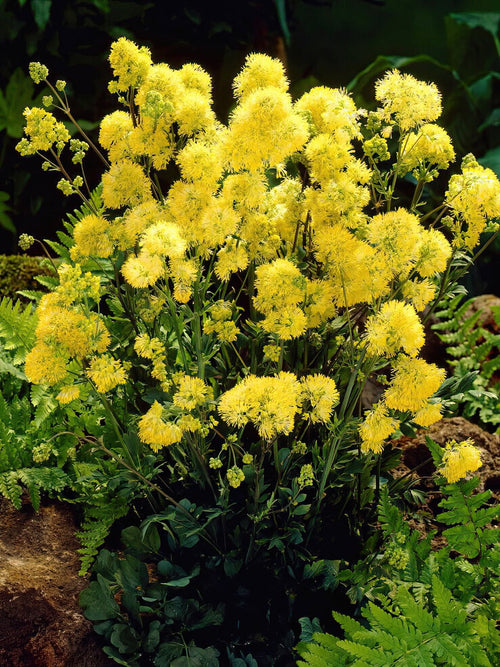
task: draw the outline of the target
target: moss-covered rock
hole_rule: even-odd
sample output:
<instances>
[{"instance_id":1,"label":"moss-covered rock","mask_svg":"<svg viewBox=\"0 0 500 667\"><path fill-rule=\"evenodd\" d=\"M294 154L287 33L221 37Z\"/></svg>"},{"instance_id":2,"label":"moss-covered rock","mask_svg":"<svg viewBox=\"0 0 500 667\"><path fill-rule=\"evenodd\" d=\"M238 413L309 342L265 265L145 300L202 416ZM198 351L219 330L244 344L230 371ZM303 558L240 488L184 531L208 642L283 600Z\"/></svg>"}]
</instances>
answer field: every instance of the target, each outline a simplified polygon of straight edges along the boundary
<instances>
[{"instance_id":1,"label":"moss-covered rock","mask_svg":"<svg viewBox=\"0 0 500 667\"><path fill-rule=\"evenodd\" d=\"M35 257L23 255L0 255L0 298L7 296L15 299L20 297L16 291L23 290L46 290L34 277L41 275L47 275L54 276L55 272L53 267L47 259L40 257Z\"/></svg>"}]
</instances>

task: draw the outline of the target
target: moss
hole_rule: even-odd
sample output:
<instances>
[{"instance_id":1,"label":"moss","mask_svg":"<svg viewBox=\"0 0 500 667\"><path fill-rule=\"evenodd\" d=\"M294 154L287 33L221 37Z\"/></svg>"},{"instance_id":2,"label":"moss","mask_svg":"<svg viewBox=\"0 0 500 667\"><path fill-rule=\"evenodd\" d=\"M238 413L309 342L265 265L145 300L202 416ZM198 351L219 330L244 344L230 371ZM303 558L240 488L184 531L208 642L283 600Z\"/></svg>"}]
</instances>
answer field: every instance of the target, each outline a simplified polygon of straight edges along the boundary
<instances>
[{"instance_id":1,"label":"moss","mask_svg":"<svg viewBox=\"0 0 500 667\"><path fill-rule=\"evenodd\" d=\"M15 293L20 290L45 290L45 288L34 278L39 275L55 275L54 269L47 259L40 257L34 257L23 255L0 255L0 298L7 296L13 298L21 298Z\"/></svg>"}]
</instances>

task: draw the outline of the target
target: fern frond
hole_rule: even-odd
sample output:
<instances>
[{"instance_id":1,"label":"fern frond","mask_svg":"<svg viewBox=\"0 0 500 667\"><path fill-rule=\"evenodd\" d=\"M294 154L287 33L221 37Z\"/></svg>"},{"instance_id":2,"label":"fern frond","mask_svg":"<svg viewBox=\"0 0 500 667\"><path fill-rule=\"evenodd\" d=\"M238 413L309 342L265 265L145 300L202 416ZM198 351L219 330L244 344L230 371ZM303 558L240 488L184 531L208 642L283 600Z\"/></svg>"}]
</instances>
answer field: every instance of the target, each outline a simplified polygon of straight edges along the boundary
<instances>
[{"instance_id":1,"label":"fern frond","mask_svg":"<svg viewBox=\"0 0 500 667\"><path fill-rule=\"evenodd\" d=\"M7 350L11 350L15 352L14 364L22 359L33 346L35 341L35 331L37 319L31 306L23 307L19 301L12 301L9 297L4 297L0 302L0 336L3 340L3 348Z\"/></svg>"},{"instance_id":2,"label":"fern frond","mask_svg":"<svg viewBox=\"0 0 500 667\"><path fill-rule=\"evenodd\" d=\"M81 562L80 575L87 573L92 564L99 549L103 544L110 531L111 527L117 519L122 517L128 512L128 507L123 502L116 498L111 501L101 498L99 502L94 505L89 505L84 509L85 515L81 530L76 534L81 543L82 547L77 550L81 557Z\"/></svg>"},{"instance_id":3,"label":"fern frond","mask_svg":"<svg viewBox=\"0 0 500 667\"><path fill-rule=\"evenodd\" d=\"M403 524L403 520L398 508L393 505L389 497L389 492L386 486L384 486L381 491L378 507L378 514L381 525L382 531L385 536L391 535L400 532Z\"/></svg>"}]
</instances>

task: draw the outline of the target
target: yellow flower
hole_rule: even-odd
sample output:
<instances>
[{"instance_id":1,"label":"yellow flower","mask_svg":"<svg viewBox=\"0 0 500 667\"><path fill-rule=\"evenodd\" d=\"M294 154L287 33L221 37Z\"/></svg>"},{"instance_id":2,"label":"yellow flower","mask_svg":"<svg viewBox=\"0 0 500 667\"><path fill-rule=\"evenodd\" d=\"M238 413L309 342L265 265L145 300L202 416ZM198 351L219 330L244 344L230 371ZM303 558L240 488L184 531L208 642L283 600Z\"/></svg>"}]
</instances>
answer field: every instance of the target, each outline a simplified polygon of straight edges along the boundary
<instances>
[{"instance_id":1,"label":"yellow flower","mask_svg":"<svg viewBox=\"0 0 500 667\"><path fill-rule=\"evenodd\" d=\"M104 203L107 208L120 208L123 206L135 206L143 202L151 197L151 184L140 165L127 159L123 159L113 164L108 172L103 175L102 180L103 189L102 192L102 198Z\"/></svg>"},{"instance_id":2,"label":"yellow flower","mask_svg":"<svg viewBox=\"0 0 500 667\"><path fill-rule=\"evenodd\" d=\"M38 151L48 151L55 143L59 153L63 145L69 141L70 137L69 133L65 126L60 122L56 120L53 114L37 107L24 109L24 114L26 121L24 132L31 141L22 140L16 148L21 154L26 155L33 154Z\"/></svg>"},{"instance_id":3,"label":"yellow flower","mask_svg":"<svg viewBox=\"0 0 500 667\"><path fill-rule=\"evenodd\" d=\"M121 271L125 279L132 287L139 288L144 288L154 284L165 272L164 260L157 255L151 255L141 251L138 256L130 256L123 265Z\"/></svg>"},{"instance_id":4,"label":"yellow flower","mask_svg":"<svg viewBox=\"0 0 500 667\"><path fill-rule=\"evenodd\" d=\"M302 185L298 179L286 178L279 184L268 191L265 202L266 204L267 214L281 239L287 243L291 249L296 238L297 230L297 225L302 226L305 221L306 213L304 210L304 198L302 192Z\"/></svg>"},{"instance_id":5,"label":"yellow flower","mask_svg":"<svg viewBox=\"0 0 500 667\"><path fill-rule=\"evenodd\" d=\"M140 240L141 250L148 255L157 255L165 257L178 258L183 256L187 248L187 243L180 233L179 227L173 222L158 221L150 226L144 233Z\"/></svg>"},{"instance_id":6,"label":"yellow flower","mask_svg":"<svg viewBox=\"0 0 500 667\"><path fill-rule=\"evenodd\" d=\"M294 111L290 95L276 88L268 87L257 89L243 98L232 114L229 125L229 129L223 140L223 154L225 159L234 170L245 169L252 171L262 170L267 166L273 167L285 161L288 156L301 149L308 138L308 129L306 120Z\"/></svg>"},{"instance_id":7,"label":"yellow flower","mask_svg":"<svg viewBox=\"0 0 500 667\"><path fill-rule=\"evenodd\" d=\"M264 345L263 350L265 357L273 362L278 362L281 352L281 347L278 345Z\"/></svg>"},{"instance_id":8,"label":"yellow flower","mask_svg":"<svg viewBox=\"0 0 500 667\"><path fill-rule=\"evenodd\" d=\"M126 157L130 157L130 147L128 141L129 134L133 129L133 122L129 113L121 110L118 110L105 116L101 122L99 134L99 141L102 147L108 150L109 159L114 162Z\"/></svg>"},{"instance_id":9,"label":"yellow flower","mask_svg":"<svg viewBox=\"0 0 500 667\"><path fill-rule=\"evenodd\" d=\"M449 259L452 253L452 248L442 233L434 229L430 229L421 231L421 242L418 249L418 255L415 267L416 270L421 277L430 277L445 270Z\"/></svg>"},{"instance_id":10,"label":"yellow flower","mask_svg":"<svg viewBox=\"0 0 500 667\"><path fill-rule=\"evenodd\" d=\"M249 256L244 246L240 241L233 238L228 238L223 246L218 250L214 270L217 277L222 281L228 281L233 273L246 269L250 261Z\"/></svg>"},{"instance_id":11,"label":"yellow flower","mask_svg":"<svg viewBox=\"0 0 500 667\"><path fill-rule=\"evenodd\" d=\"M316 132L330 134L338 130L344 130L350 138L360 136L358 117L358 112L352 99L346 91L341 89L333 89L326 87L321 86L313 88L302 96L296 103L296 109L309 114Z\"/></svg>"},{"instance_id":12,"label":"yellow flower","mask_svg":"<svg viewBox=\"0 0 500 667\"><path fill-rule=\"evenodd\" d=\"M301 488L313 485L314 477L314 473L312 464L304 464L301 468L300 473L297 479L298 486Z\"/></svg>"},{"instance_id":13,"label":"yellow flower","mask_svg":"<svg viewBox=\"0 0 500 667\"><path fill-rule=\"evenodd\" d=\"M168 127L165 127L163 123L158 123L150 118L144 117L139 125L134 128L129 134L127 138L130 151L135 157L146 156L151 160L152 164L155 169L165 169L174 154L175 146L173 136Z\"/></svg>"},{"instance_id":14,"label":"yellow flower","mask_svg":"<svg viewBox=\"0 0 500 667\"><path fill-rule=\"evenodd\" d=\"M58 270L60 284L56 287L57 300L61 302L64 306L69 306L76 302L80 302L84 296L98 302L100 297L100 278L88 272L83 273L80 265L73 266L64 263L59 265Z\"/></svg>"},{"instance_id":15,"label":"yellow flower","mask_svg":"<svg viewBox=\"0 0 500 667\"><path fill-rule=\"evenodd\" d=\"M145 47L138 47L132 42L125 37L121 37L112 44L109 59L114 75L119 78L116 84L116 90L121 91L126 91L131 87L137 87L145 78L152 63L149 49Z\"/></svg>"},{"instance_id":16,"label":"yellow flower","mask_svg":"<svg viewBox=\"0 0 500 667\"><path fill-rule=\"evenodd\" d=\"M144 333L137 336L134 345L135 350L138 355L148 359L154 359L154 358L164 354L165 349L163 344L159 339L154 337L152 339L148 334Z\"/></svg>"},{"instance_id":17,"label":"yellow flower","mask_svg":"<svg viewBox=\"0 0 500 667\"><path fill-rule=\"evenodd\" d=\"M178 73L180 80L186 88L196 90L205 97L209 99L211 98L211 92L212 84L210 75L198 64L188 63L182 66Z\"/></svg>"},{"instance_id":18,"label":"yellow flower","mask_svg":"<svg viewBox=\"0 0 500 667\"><path fill-rule=\"evenodd\" d=\"M166 212L155 200L151 200L127 210L122 218L114 219L111 232L120 250L125 250L134 248L138 238L149 226L166 217Z\"/></svg>"},{"instance_id":19,"label":"yellow flower","mask_svg":"<svg viewBox=\"0 0 500 667\"><path fill-rule=\"evenodd\" d=\"M325 133L321 133L311 139L305 148L304 152L309 164L309 169L312 179L319 183L327 183L335 178L338 172L343 170L348 162L352 159L350 154L352 150L351 142L348 136L340 137Z\"/></svg>"},{"instance_id":20,"label":"yellow flower","mask_svg":"<svg viewBox=\"0 0 500 667\"><path fill-rule=\"evenodd\" d=\"M139 421L138 433L141 440L148 445L156 452L161 448L181 441L183 433L180 427L173 423L163 421L162 417L163 409L160 403L155 400L151 407L145 415Z\"/></svg>"},{"instance_id":21,"label":"yellow flower","mask_svg":"<svg viewBox=\"0 0 500 667\"><path fill-rule=\"evenodd\" d=\"M416 412L424 407L430 397L438 390L446 375L445 371L434 364L429 364L425 360L401 355L393 365L394 374L390 386L384 394L384 400L388 407L396 410Z\"/></svg>"},{"instance_id":22,"label":"yellow flower","mask_svg":"<svg viewBox=\"0 0 500 667\"><path fill-rule=\"evenodd\" d=\"M423 230L417 217L404 209L400 208L394 211L374 216L369 222L367 230L367 240L385 253L388 265L395 275L400 273L417 258Z\"/></svg>"},{"instance_id":23,"label":"yellow flower","mask_svg":"<svg viewBox=\"0 0 500 667\"><path fill-rule=\"evenodd\" d=\"M395 300L391 300L383 304L380 311L369 317L366 326L367 353L378 357L385 355L390 357L403 350L411 356L415 356L419 351L424 343L425 339L423 326L414 308L410 305Z\"/></svg>"},{"instance_id":24,"label":"yellow flower","mask_svg":"<svg viewBox=\"0 0 500 667\"><path fill-rule=\"evenodd\" d=\"M253 375L249 375L233 388L220 396L218 409L223 419L230 425L240 427L251 421L257 428L261 437L268 440L281 433L288 434L293 428L295 415L299 412L301 399L301 387L294 374L281 371L276 377L257 377Z\"/></svg>"},{"instance_id":25,"label":"yellow flower","mask_svg":"<svg viewBox=\"0 0 500 667\"><path fill-rule=\"evenodd\" d=\"M480 235L489 219L500 216L500 182L493 171L478 164L473 155L467 155L462 162L462 174L453 175L450 180L448 189L445 196L447 204L458 218L458 222L463 224L458 227L456 235L455 244L460 247L464 246L472 250L479 240Z\"/></svg>"},{"instance_id":26,"label":"yellow flower","mask_svg":"<svg viewBox=\"0 0 500 667\"><path fill-rule=\"evenodd\" d=\"M307 320L307 327L310 328L316 327L334 316L336 311L334 300L335 294L335 290L327 281L321 280L312 280L306 279L306 297L304 306L304 310Z\"/></svg>"},{"instance_id":27,"label":"yellow flower","mask_svg":"<svg viewBox=\"0 0 500 667\"><path fill-rule=\"evenodd\" d=\"M455 439L447 442L440 471L446 479L448 483L454 483L465 476L469 473L477 470L482 466L480 450L474 446L472 439L468 439L457 443Z\"/></svg>"},{"instance_id":28,"label":"yellow flower","mask_svg":"<svg viewBox=\"0 0 500 667\"><path fill-rule=\"evenodd\" d=\"M303 399L307 400L310 405L309 411L303 410L312 423L322 422L325 423L329 421L334 407L339 403L339 394L334 380L318 373L301 378L301 384L303 392Z\"/></svg>"},{"instance_id":29,"label":"yellow flower","mask_svg":"<svg viewBox=\"0 0 500 667\"><path fill-rule=\"evenodd\" d=\"M177 424L183 432L196 432L202 430L202 424L200 420L194 417L190 414L185 414L178 418Z\"/></svg>"},{"instance_id":30,"label":"yellow flower","mask_svg":"<svg viewBox=\"0 0 500 667\"><path fill-rule=\"evenodd\" d=\"M92 359L87 370L87 374L96 387L98 392L105 393L119 385L126 383L126 373L121 362L112 358L109 354L106 354Z\"/></svg>"},{"instance_id":31,"label":"yellow flower","mask_svg":"<svg viewBox=\"0 0 500 667\"><path fill-rule=\"evenodd\" d=\"M187 303L191 297L192 293L192 287L197 275L197 265L195 259L172 259L170 262L170 275L174 282L174 298L180 303Z\"/></svg>"},{"instance_id":32,"label":"yellow flower","mask_svg":"<svg viewBox=\"0 0 500 667\"><path fill-rule=\"evenodd\" d=\"M61 389L56 398L61 404L67 404L76 399L80 396L80 388L76 385L64 385Z\"/></svg>"},{"instance_id":33,"label":"yellow flower","mask_svg":"<svg viewBox=\"0 0 500 667\"><path fill-rule=\"evenodd\" d=\"M434 299L437 290L436 285L425 279L421 281L415 280L408 280L403 283L402 288L402 294L405 300L409 301L413 306L417 312L421 312Z\"/></svg>"},{"instance_id":34,"label":"yellow flower","mask_svg":"<svg viewBox=\"0 0 500 667\"><path fill-rule=\"evenodd\" d=\"M254 53L247 56L244 67L238 76L234 79L233 86L236 97L242 98L260 88L272 87L285 92L288 90L288 83L283 65L281 61L264 54L258 53Z\"/></svg>"},{"instance_id":35,"label":"yellow flower","mask_svg":"<svg viewBox=\"0 0 500 667\"><path fill-rule=\"evenodd\" d=\"M285 307L278 310L269 312L266 316L260 323L264 331L275 334L282 340L289 340L300 336L306 331L307 325L307 319L303 311L297 307Z\"/></svg>"},{"instance_id":36,"label":"yellow flower","mask_svg":"<svg viewBox=\"0 0 500 667\"><path fill-rule=\"evenodd\" d=\"M89 214L77 222L74 228L74 238L76 245L71 250L71 255L73 259L82 258L93 256L103 258L109 257L113 251L113 243L109 236L111 229L110 225L107 220L100 216Z\"/></svg>"},{"instance_id":37,"label":"yellow flower","mask_svg":"<svg viewBox=\"0 0 500 667\"><path fill-rule=\"evenodd\" d=\"M264 175L260 172L250 173L246 172L228 175L224 180L221 197L226 201L235 207L238 211L243 212L253 209L259 208L266 196L267 189Z\"/></svg>"},{"instance_id":38,"label":"yellow flower","mask_svg":"<svg viewBox=\"0 0 500 667\"><path fill-rule=\"evenodd\" d=\"M455 156L450 137L446 131L437 125L433 124L426 124L421 126L418 132L409 134L403 146L402 158L399 167L400 173L404 174L416 168L422 163L441 169L447 169L450 163L454 160Z\"/></svg>"},{"instance_id":39,"label":"yellow flower","mask_svg":"<svg viewBox=\"0 0 500 667\"><path fill-rule=\"evenodd\" d=\"M178 381L178 389L173 398L173 404L186 410L192 410L211 400L213 396L213 392L211 387L207 386L201 378L184 375Z\"/></svg>"},{"instance_id":40,"label":"yellow flower","mask_svg":"<svg viewBox=\"0 0 500 667\"><path fill-rule=\"evenodd\" d=\"M281 311L285 308L291 308L298 305L305 297L305 279L302 275L300 269L287 259L277 259L270 263L259 266L256 270L255 286L257 294L254 298L254 304L257 309L266 314L277 310Z\"/></svg>"},{"instance_id":41,"label":"yellow flower","mask_svg":"<svg viewBox=\"0 0 500 667\"><path fill-rule=\"evenodd\" d=\"M59 349L47 344L39 340L27 355L25 361L25 373L29 382L36 384L46 384L52 386L67 376L67 364L69 360L67 355Z\"/></svg>"},{"instance_id":42,"label":"yellow flower","mask_svg":"<svg viewBox=\"0 0 500 667\"><path fill-rule=\"evenodd\" d=\"M68 354L77 358L82 358L89 354L92 348L92 335L94 331L93 322L89 317L76 310L50 305L44 305L48 302L44 299L37 311L38 319L36 330L37 340L43 340L49 344L55 343L64 347Z\"/></svg>"},{"instance_id":43,"label":"yellow flower","mask_svg":"<svg viewBox=\"0 0 500 667\"><path fill-rule=\"evenodd\" d=\"M228 480L230 486L234 488L238 488L245 479L244 472L236 465L231 468L227 470L226 476Z\"/></svg>"},{"instance_id":44,"label":"yellow flower","mask_svg":"<svg viewBox=\"0 0 500 667\"><path fill-rule=\"evenodd\" d=\"M442 407L440 403L428 403L418 410L416 412L413 418L413 421L420 426L425 427L429 426L434 423L440 420L442 417L441 411Z\"/></svg>"},{"instance_id":45,"label":"yellow flower","mask_svg":"<svg viewBox=\"0 0 500 667\"><path fill-rule=\"evenodd\" d=\"M359 430L361 438L361 451L365 453L370 451L377 454L381 453L386 439L397 429L399 422L388 414L387 406L380 402L372 410L366 413L364 422L360 425Z\"/></svg>"},{"instance_id":46,"label":"yellow flower","mask_svg":"<svg viewBox=\"0 0 500 667\"><path fill-rule=\"evenodd\" d=\"M198 132L205 131L207 132L213 130L216 125L216 118L211 106L211 100L199 91L195 89L184 88L181 97L176 101L175 118L178 124L180 134L190 136Z\"/></svg>"},{"instance_id":47,"label":"yellow flower","mask_svg":"<svg viewBox=\"0 0 500 667\"><path fill-rule=\"evenodd\" d=\"M392 275L384 255L365 242L359 239L340 225L325 227L317 231L314 236L315 250L316 257L324 264L324 269L329 283L334 290L335 300L338 306L350 306L364 302L371 302L387 292L390 279Z\"/></svg>"},{"instance_id":48,"label":"yellow flower","mask_svg":"<svg viewBox=\"0 0 500 667\"><path fill-rule=\"evenodd\" d=\"M408 74L402 74L397 70L392 70L375 84L375 95L377 100L382 103L388 121L392 116L402 131L413 129L423 124L438 118L441 113L441 96L436 86L432 83L426 83L418 80Z\"/></svg>"},{"instance_id":49,"label":"yellow flower","mask_svg":"<svg viewBox=\"0 0 500 667\"><path fill-rule=\"evenodd\" d=\"M183 149L179 151L176 157L181 173L183 179L189 181L210 181L213 188L222 175L223 167L220 157L218 144L201 141L198 138L193 140L188 141Z\"/></svg>"}]
</instances>

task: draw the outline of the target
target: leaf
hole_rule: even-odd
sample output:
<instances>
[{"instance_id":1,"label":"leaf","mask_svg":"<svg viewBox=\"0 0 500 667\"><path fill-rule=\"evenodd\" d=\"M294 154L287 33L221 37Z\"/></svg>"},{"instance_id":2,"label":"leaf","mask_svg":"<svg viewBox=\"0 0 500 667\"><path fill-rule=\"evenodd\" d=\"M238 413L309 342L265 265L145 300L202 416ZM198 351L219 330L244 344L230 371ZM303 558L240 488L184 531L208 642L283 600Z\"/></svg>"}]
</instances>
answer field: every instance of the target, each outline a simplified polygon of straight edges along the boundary
<instances>
[{"instance_id":1,"label":"leaf","mask_svg":"<svg viewBox=\"0 0 500 667\"><path fill-rule=\"evenodd\" d=\"M9 213L12 209L6 202L9 200L10 196L6 191L0 191L0 225L9 231L15 234L16 230Z\"/></svg>"},{"instance_id":2,"label":"leaf","mask_svg":"<svg viewBox=\"0 0 500 667\"><path fill-rule=\"evenodd\" d=\"M98 574L97 581L92 581L87 589L83 590L80 595L79 602L84 611L84 615L91 621L101 621L118 617L120 613L119 607L112 595L109 587L102 575Z\"/></svg>"},{"instance_id":3,"label":"leaf","mask_svg":"<svg viewBox=\"0 0 500 667\"><path fill-rule=\"evenodd\" d=\"M497 35L500 23L500 13L488 12L460 12L449 14L445 19L448 46L452 65L461 75L465 80L477 79L479 74L488 72L495 69L495 63L500 54L500 46Z\"/></svg>"},{"instance_id":4,"label":"leaf","mask_svg":"<svg viewBox=\"0 0 500 667\"><path fill-rule=\"evenodd\" d=\"M291 37L286 15L286 0L274 0L275 5L279 23L286 45L290 46L291 41Z\"/></svg>"},{"instance_id":5,"label":"leaf","mask_svg":"<svg viewBox=\"0 0 500 667\"><path fill-rule=\"evenodd\" d=\"M35 87L30 77L25 74L20 68L16 68L10 77L4 93L0 92L0 130L5 129L10 137L15 138L19 138L23 135L24 121L23 111L28 106L36 106L37 102L41 97L42 93L34 99L33 98Z\"/></svg>"},{"instance_id":6,"label":"leaf","mask_svg":"<svg viewBox=\"0 0 500 667\"><path fill-rule=\"evenodd\" d=\"M31 0L31 5L35 21L39 29L43 31L47 25L50 17L50 13L52 4L52 0Z\"/></svg>"},{"instance_id":7,"label":"leaf","mask_svg":"<svg viewBox=\"0 0 500 667\"><path fill-rule=\"evenodd\" d=\"M161 623L157 620L153 620L150 624L148 633L143 643L143 647L146 653L150 653L154 652L158 645L160 641L160 635Z\"/></svg>"},{"instance_id":8,"label":"leaf","mask_svg":"<svg viewBox=\"0 0 500 667\"><path fill-rule=\"evenodd\" d=\"M110 641L122 654L131 653L138 650L140 645L135 632L131 626L127 624L116 624L114 627L110 637Z\"/></svg>"},{"instance_id":9,"label":"leaf","mask_svg":"<svg viewBox=\"0 0 500 667\"><path fill-rule=\"evenodd\" d=\"M187 656L182 656L177 658L171 662L171 667L219 667L219 659L218 661L219 651L212 647L202 648L190 644L187 648Z\"/></svg>"},{"instance_id":10,"label":"leaf","mask_svg":"<svg viewBox=\"0 0 500 667\"><path fill-rule=\"evenodd\" d=\"M299 623L301 627L300 641L310 642L313 638L313 634L317 632L321 634L322 630L318 617L314 617L312 620L307 617L299 617Z\"/></svg>"},{"instance_id":11,"label":"leaf","mask_svg":"<svg viewBox=\"0 0 500 667\"><path fill-rule=\"evenodd\" d=\"M481 158L477 161L484 167L489 168L500 178L500 146L498 146L490 150ZM496 110L499 112L499 119L500 117L500 110Z\"/></svg>"}]
</instances>

